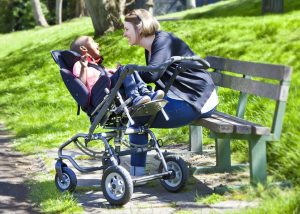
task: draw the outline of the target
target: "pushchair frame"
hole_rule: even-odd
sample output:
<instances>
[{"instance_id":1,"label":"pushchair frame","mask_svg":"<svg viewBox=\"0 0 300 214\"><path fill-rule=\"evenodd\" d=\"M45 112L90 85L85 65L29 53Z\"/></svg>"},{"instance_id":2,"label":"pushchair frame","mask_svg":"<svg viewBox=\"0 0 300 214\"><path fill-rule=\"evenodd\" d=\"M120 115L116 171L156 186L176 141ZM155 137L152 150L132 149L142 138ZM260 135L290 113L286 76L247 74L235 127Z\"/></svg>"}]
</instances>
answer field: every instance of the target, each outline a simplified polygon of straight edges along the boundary
<instances>
[{"instance_id":1,"label":"pushchair frame","mask_svg":"<svg viewBox=\"0 0 300 214\"><path fill-rule=\"evenodd\" d=\"M88 134L80 133L75 135L61 145L58 150L58 156L55 166L56 173L55 178L56 187L61 191L74 191L76 187L77 183L76 175L67 165L63 160L66 159L79 171L83 173L87 173L99 170L104 170L101 184L104 196L111 205L122 205L127 203L131 199L134 184L138 184L144 182L156 179L160 179L161 183L168 191L177 192L181 190L185 185L188 178L188 169L184 161L180 157L174 156L164 157L154 133L149 128L155 117L158 112L162 111L166 119L169 119L163 109L168 101L162 100L153 101L142 105L128 109L127 105L130 100L123 101L122 97L119 92L122 83L126 76L136 71L157 72L165 70L173 63L177 63L175 71L165 88L166 94L178 74L187 69L205 69L209 67L209 63L197 56L176 56L171 58L161 65L154 67L133 65L129 64L123 67L123 71L115 86L108 93L91 114L92 121ZM127 170L120 166L120 157L123 156L151 151L155 150L161 162L159 169L159 173L135 178L131 178ZM102 166L96 167L82 167L69 155L63 154L63 149L72 143L74 143L79 150L90 157L98 157L102 158ZM135 145L131 143L127 143L124 137L130 134L147 134L151 137L146 145ZM126 117L132 125L134 115L143 115L143 113L147 114L150 118L147 124L136 128L128 127ZM101 140L105 147L105 152L97 152L87 147L90 141ZM104 129L112 130L111 131L100 133L95 133L95 130L99 124ZM110 139L114 139L114 147L109 144ZM121 145L126 145L129 149L121 150ZM119 105L114 104L117 97ZM55 59L52 51L52 56L58 65L58 61ZM194 61L200 62L198 64L191 63ZM84 144L79 140L84 139Z\"/></svg>"}]
</instances>

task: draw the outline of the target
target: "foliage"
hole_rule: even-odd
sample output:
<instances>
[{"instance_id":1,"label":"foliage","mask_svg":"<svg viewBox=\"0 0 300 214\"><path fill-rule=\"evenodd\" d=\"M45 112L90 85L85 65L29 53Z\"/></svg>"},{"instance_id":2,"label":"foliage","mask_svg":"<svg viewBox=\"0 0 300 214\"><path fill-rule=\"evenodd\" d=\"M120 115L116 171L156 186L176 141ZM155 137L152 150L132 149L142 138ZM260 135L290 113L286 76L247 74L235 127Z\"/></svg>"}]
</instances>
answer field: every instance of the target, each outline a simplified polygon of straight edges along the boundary
<instances>
[{"instance_id":1,"label":"foliage","mask_svg":"<svg viewBox=\"0 0 300 214\"><path fill-rule=\"evenodd\" d=\"M6 33L14 31L17 31L34 28L36 26L33 14L30 0L0 0L0 33ZM53 25L56 23L55 5L55 1L40 0L41 5L43 13L47 20L48 24ZM75 11L76 5L76 1L63 1L62 11L63 15L62 17L63 21L69 20L77 16Z\"/></svg>"},{"instance_id":2,"label":"foliage","mask_svg":"<svg viewBox=\"0 0 300 214\"><path fill-rule=\"evenodd\" d=\"M252 193L250 191L250 194L256 193L259 192L258 196L261 200L259 207L246 209L246 210L241 213L250 214L252 213L254 214L275 213L273 214L290 213L299 213L300 211L300 197L299 186L294 189L286 189L284 190L277 187L269 188L264 191L260 191L254 190L252 188ZM240 213L240 212L241 211L237 212L235 213Z\"/></svg>"},{"instance_id":3,"label":"foliage","mask_svg":"<svg viewBox=\"0 0 300 214\"><path fill-rule=\"evenodd\" d=\"M31 6L30 0L1 0L0 17L0 33L4 33L14 31L22 30L31 28L35 26L35 23L32 11Z\"/></svg>"},{"instance_id":4,"label":"foliage","mask_svg":"<svg viewBox=\"0 0 300 214\"><path fill-rule=\"evenodd\" d=\"M62 10L62 21L66 21L76 17L76 1L72 0L74 1L63 1ZM56 23L56 16L55 12L56 8L56 1L52 0L52 1L47 0L49 1L44 0L44 2L47 7L49 11L49 13L45 15L47 20L50 25L55 25Z\"/></svg>"},{"instance_id":5,"label":"foliage","mask_svg":"<svg viewBox=\"0 0 300 214\"><path fill-rule=\"evenodd\" d=\"M5 33L14 31L18 31L28 29L35 27L35 22L32 10L32 8L30 0L10 0L12 1L4 0L0 0L1 5L0 12L1 13L0 18L0 33ZM47 8L45 4L41 1L41 5L43 13L47 17L49 13Z\"/></svg>"}]
</instances>

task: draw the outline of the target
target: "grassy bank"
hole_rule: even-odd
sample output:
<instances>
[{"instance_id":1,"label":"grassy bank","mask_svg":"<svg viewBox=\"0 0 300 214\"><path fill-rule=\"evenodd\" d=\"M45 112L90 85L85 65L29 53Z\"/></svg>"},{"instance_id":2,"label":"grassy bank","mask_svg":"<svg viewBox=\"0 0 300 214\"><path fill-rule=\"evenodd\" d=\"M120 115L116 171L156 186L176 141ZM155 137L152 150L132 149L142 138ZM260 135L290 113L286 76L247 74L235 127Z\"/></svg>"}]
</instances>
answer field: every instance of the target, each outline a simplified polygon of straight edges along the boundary
<instances>
[{"instance_id":1,"label":"grassy bank","mask_svg":"<svg viewBox=\"0 0 300 214\"><path fill-rule=\"evenodd\" d=\"M300 85L300 4L295 1L285 1L287 9L285 14L261 16L258 1L241 1L226 1L203 8L190 11L180 15L185 19L174 22L162 22L162 29L174 33L186 41L199 56L213 55L227 57L236 59L288 65L294 69L285 117L281 141L268 146L268 157L269 171L279 180L290 180L296 185L300 185L300 152L300 126L298 120L299 116L300 96L298 89ZM16 134L15 148L26 153L37 153L52 148L56 148L70 137L79 132L87 132L89 127L89 121L86 115L76 116L77 106L62 82L57 66L53 61L50 55L50 50L59 49L67 49L71 41L76 37L84 34L93 35L92 21L88 18L82 18L56 26L0 35L0 47L7 47L0 52L0 95L0 120ZM122 31L117 31L96 39L100 44L102 52L105 58L104 64L108 67L115 66L116 61L124 64L131 63L144 64L143 49L135 47L129 47L126 40L122 38ZM246 114L246 118L264 124L270 124L271 106L266 106L264 100L250 99L252 104ZM174 130L155 130L158 137L169 143L186 142L188 135L186 127ZM226 109L234 110L236 106L237 94L233 95L221 90L219 110ZM232 148L239 160L243 161L247 160L247 147L245 143L239 142L233 142ZM206 138L206 143L212 143L211 139ZM237 8L237 3L244 3Z\"/></svg>"}]
</instances>

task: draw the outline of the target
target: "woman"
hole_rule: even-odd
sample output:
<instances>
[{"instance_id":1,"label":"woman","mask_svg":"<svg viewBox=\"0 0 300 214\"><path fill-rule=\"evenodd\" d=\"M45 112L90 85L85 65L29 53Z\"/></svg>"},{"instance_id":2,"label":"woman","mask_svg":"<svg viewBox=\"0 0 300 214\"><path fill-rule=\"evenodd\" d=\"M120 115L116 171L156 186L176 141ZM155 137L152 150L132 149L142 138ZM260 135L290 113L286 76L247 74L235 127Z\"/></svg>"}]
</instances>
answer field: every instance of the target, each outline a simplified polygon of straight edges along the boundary
<instances>
[{"instance_id":1,"label":"woman","mask_svg":"<svg viewBox=\"0 0 300 214\"><path fill-rule=\"evenodd\" d=\"M190 122L199 118L209 117L214 111L218 103L218 99L214 84L208 73L204 70L196 70L190 69L179 74L176 78L165 97L168 103L164 108L170 119L166 121L160 112L150 127L157 128L171 128L183 126L189 124ZM138 9L131 12L125 16L124 31L123 35L127 38L130 45L138 45L144 48L147 66L156 66L163 63L172 56L191 56L195 55L186 43L172 34L164 31L159 31L160 26L157 20L147 11L143 9ZM167 82L175 70L171 65L166 71L156 72L139 72L142 79L147 83L154 82L157 89L164 89ZM144 174L144 169L146 161L146 154L131 155L131 174L139 176ZM147 144L147 135L130 135L130 141L135 144ZM135 121L138 126L143 121Z\"/></svg>"}]
</instances>

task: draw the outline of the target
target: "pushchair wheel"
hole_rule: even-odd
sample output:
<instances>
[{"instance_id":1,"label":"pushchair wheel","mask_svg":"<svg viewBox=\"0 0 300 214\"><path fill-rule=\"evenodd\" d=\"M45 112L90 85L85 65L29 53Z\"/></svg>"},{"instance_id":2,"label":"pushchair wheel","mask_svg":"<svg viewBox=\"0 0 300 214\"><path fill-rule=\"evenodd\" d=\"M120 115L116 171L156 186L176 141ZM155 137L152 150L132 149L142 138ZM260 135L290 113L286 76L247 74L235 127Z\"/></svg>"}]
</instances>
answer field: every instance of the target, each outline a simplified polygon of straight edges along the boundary
<instances>
[{"instance_id":1,"label":"pushchair wheel","mask_svg":"<svg viewBox=\"0 0 300 214\"><path fill-rule=\"evenodd\" d=\"M132 180L128 171L121 166L111 166L104 171L101 183L103 193L108 202L112 205L123 205L127 203L131 198L133 191L133 184Z\"/></svg>"},{"instance_id":2,"label":"pushchair wheel","mask_svg":"<svg viewBox=\"0 0 300 214\"><path fill-rule=\"evenodd\" d=\"M63 192L67 191L72 192L74 191L77 185L77 179L75 174L71 169L67 167L63 167L62 170L62 179L60 179L58 173L55 174L55 182L56 186L59 191Z\"/></svg>"},{"instance_id":3,"label":"pushchair wheel","mask_svg":"<svg viewBox=\"0 0 300 214\"><path fill-rule=\"evenodd\" d=\"M172 172L171 176L165 177L167 178L162 178L160 181L163 187L167 190L171 192L179 192L185 185L187 181L188 177L188 170L187 166L185 162L181 157L175 156L166 156L165 159L167 165L167 169ZM164 172L165 172L162 162L159 167L159 173Z\"/></svg>"}]
</instances>

